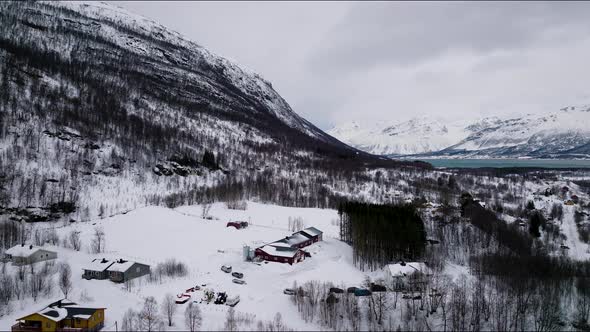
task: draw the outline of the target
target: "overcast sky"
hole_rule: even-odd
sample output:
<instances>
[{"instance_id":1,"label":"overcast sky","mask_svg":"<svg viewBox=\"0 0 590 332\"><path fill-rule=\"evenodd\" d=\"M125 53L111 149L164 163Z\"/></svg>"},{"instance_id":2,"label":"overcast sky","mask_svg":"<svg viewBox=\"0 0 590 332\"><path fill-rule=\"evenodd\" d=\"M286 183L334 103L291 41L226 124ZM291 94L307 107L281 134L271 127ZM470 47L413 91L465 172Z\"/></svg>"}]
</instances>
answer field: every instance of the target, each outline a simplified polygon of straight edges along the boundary
<instances>
[{"instance_id":1,"label":"overcast sky","mask_svg":"<svg viewBox=\"0 0 590 332\"><path fill-rule=\"evenodd\" d=\"M260 73L289 103L295 111L324 129L349 120L394 121L422 115L448 116L453 118L540 112L578 103L590 102L590 2L489 2L451 3L439 2L197 2L137 2L114 3L161 23L214 52Z\"/></svg>"}]
</instances>

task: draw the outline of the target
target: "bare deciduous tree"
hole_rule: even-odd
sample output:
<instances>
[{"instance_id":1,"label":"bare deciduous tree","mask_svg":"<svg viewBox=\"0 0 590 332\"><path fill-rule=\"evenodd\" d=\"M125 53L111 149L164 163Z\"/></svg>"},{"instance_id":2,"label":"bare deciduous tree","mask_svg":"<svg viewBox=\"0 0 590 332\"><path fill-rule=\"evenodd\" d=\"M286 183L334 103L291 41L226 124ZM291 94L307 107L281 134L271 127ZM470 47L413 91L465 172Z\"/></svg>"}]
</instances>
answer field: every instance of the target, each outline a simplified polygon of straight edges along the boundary
<instances>
[{"instance_id":1,"label":"bare deciduous tree","mask_svg":"<svg viewBox=\"0 0 590 332\"><path fill-rule=\"evenodd\" d=\"M173 324L173 318L177 308L174 297L172 294L169 293L164 296L164 299L162 303L162 311L168 322L168 326L172 326Z\"/></svg>"},{"instance_id":2,"label":"bare deciduous tree","mask_svg":"<svg viewBox=\"0 0 590 332\"><path fill-rule=\"evenodd\" d=\"M99 253L104 252L104 250L105 244L104 246L105 238L105 234L103 229L99 227L94 228L94 233L91 245L91 249L93 253Z\"/></svg>"},{"instance_id":3,"label":"bare deciduous tree","mask_svg":"<svg viewBox=\"0 0 590 332\"><path fill-rule=\"evenodd\" d=\"M80 237L79 232L75 231L71 231L68 236L68 242L72 249L79 251L81 248L81 241Z\"/></svg>"},{"instance_id":4,"label":"bare deciduous tree","mask_svg":"<svg viewBox=\"0 0 590 332\"><path fill-rule=\"evenodd\" d=\"M129 332L137 331L139 326L138 321L138 314L132 309L128 309L125 313L122 319L121 324L121 329L124 331L131 331Z\"/></svg>"},{"instance_id":5,"label":"bare deciduous tree","mask_svg":"<svg viewBox=\"0 0 590 332\"><path fill-rule=\"evenodd\" d=\"M150 296L145 299L144 305L138 316L139 328L141 330L150 332L156 330L161 323L160 317L158 314L158 304L156 300L153 296Z\"/></svg>"},{"instance_id":6,"label":"bare deciduous tree","mask_svg":"<svg viewBox=\"0 0 590 332\"><path fill-rule=\"evenodd\" d=\"M230 307L227 313L224 328L224 330L229 331L237 331L238 327L234 308Z\"/></svg>"},{"instance_id":7,"label":"bare deciduous tree","mask_svg":"<svg viewBox=\"0 0 590 332\"><path fill-rule=\"evenodd\" d=\"M208 202L207 203L203 203L202 208L202 218L204 219L208 219L209 217L209 212L212 206L212 204Z\"/></svg>"},{"instance_id":8,"label":"bare deciduous tree","mask_svg":"<svg viewBox=\"0 0 590 332\"><path fill-rule=\"evenodd\" d=\"M72 289L72 285L71 276L72 274L71 269L69 264L65 263L60 266L59 273L59 285L60 289L67 299L68 295Z\"/></svg>"},{"instance_id":9,"label":"bare deciduous tree","mask_svg":"<svg viewBox=\"0 0 590 332\"><path fill-rule=\"evenodd\" d=\"M185 324L188 330L192 332L198 331L202 323L202 317L201 312L199 308L196 304L190 303L186 309L184 314L185 316Z\"/></svg>"}]
</instances>

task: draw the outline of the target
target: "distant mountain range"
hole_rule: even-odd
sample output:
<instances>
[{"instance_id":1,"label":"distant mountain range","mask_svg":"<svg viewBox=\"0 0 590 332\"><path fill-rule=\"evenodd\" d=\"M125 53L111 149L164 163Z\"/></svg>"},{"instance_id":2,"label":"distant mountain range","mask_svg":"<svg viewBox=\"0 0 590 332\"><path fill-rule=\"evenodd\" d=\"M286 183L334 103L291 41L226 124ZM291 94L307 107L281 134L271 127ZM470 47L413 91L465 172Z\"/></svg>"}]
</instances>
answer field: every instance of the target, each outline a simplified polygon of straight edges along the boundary
<instances>
[{"instance_id":1,"label":"distant mountain range","mask_svg":"<svg viewBox=\"0 0 590 332\"><path fill-rule=\"evenodd\" d=\"M362 124L351 122L333 128L327 132L342 141L359 149L375 154L393 156L442 157L465 158L590 158L590 105L567 106L555 112L539 114L530 114L514 117L489 117L477 120L448 121L430 117L419 117L406 121L394 123Z\"/></svg>"}]
</instances>

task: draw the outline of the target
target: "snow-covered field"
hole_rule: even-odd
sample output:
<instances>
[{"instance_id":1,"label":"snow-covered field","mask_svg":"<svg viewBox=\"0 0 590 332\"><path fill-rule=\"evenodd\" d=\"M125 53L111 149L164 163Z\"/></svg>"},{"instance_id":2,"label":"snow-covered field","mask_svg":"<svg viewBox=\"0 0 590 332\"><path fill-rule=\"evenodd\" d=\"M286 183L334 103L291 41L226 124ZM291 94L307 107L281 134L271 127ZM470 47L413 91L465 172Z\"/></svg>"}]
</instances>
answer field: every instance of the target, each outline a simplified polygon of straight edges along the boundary
<instances>
[{"instance_id":1,"label":"snow-covered field","mask_svg":"<svg viewBox=\"0 0 590 332\"><path fill-rule=\"evenodd\" d=\"M107 308L105 326L109 331L116 321L120 322L125 311L130 308L140 310L145 296L154 296L160 303L166 293L178 294L195 285L207 284L206 288L228 292L229 296L239 295L242 301L235 307L236 311L255 315L257 320L270 321L278 311L290 328L305 330L320 328L304 323L299 317L296 308L282 292L284 288L292 287L294 281L300 284L308 280L330 281L348 286L356 286L362 283L366 275L352 265L352 248L338 240L337 211L307 208L291 208L248 202L248 210L228 210L223 203L214 204L209 213L215 220L201 219L202 211L201 206L187 206L174 209L159 207L145 207L123 214L101 220L65 226L58 229L58 233L62 238L72 230L80 230L83 243L82 251L78 252L60 247L52 247L58 254L58 262L68 262L73 270L74 291L68 297L72 300L93 306L103 306ZM121 257L146 263L152 266L169 258L174 258L187 264L190 271L187 277L179 279L169 279L160 284L149 283L145 280L137 280L130 291L125 290L124 285L113 283L107 280L85 280L81 278L83 265L97 257L117 258ZM324 240L307 248L312 256L301 263L293 265L272 263L258 265L242 260L242 245L255 247L266 242L271 242L293 233L288 230L289 217L302 217L305 226L313 226L324 231ZM11 313L0 319L0 330L8 330L17 318L40 309L61 295L56 286L51 299L43 298L34 303L29 300L11 308ZM228 306L199 304L203 314L203 330L222 329ZM106 253L98 255L89 254L88 247L96 227L102 227L106 235ZM232 277L219 269L224 264L231 264L234 271L244 272L245 286L232 283ZM176 314L174 329L185 330L183 313L186 304L181 304ZM225 227L229 220L250 221L250 227L240 230ZM200 299L203 292L199 290L191 300ZM371 277L380 277L378 272Z\"/></svg>"}]
</instances>

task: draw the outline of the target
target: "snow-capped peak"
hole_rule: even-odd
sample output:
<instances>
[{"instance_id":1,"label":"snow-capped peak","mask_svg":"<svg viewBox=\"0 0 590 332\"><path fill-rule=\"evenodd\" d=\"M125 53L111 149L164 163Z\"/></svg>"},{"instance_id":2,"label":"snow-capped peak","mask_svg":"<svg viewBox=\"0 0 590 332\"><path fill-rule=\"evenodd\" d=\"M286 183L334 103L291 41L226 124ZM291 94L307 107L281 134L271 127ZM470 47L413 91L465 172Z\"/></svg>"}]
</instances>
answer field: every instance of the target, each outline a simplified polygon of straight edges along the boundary
<instances>
[{"instance_id":1,"label":"snow-capped peak","mask_svg":"<svg viewBox=\"0 0 590 332\"><path fill-rule=\"evenodd\" d=\"M355 122L347 123L331 129L329 133L344 142L371 153L386 155L403 155L441 153L463 154L471 156L484 154L488 155L520 157L525 156L540 156L544 157L567 154L586 154L587 146L590 142L590 105L582 104L577 106L568 106L554 112L506 117L493 116L475 120L450 121L443 119L423 116L400 122L386 123L377 123L361 125Z\"/></svg>"}]
</instances>

